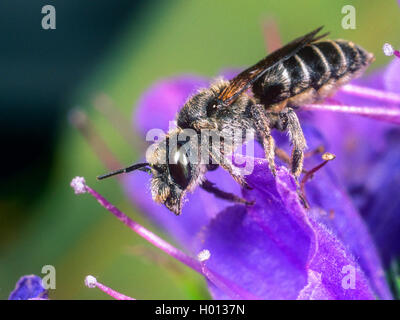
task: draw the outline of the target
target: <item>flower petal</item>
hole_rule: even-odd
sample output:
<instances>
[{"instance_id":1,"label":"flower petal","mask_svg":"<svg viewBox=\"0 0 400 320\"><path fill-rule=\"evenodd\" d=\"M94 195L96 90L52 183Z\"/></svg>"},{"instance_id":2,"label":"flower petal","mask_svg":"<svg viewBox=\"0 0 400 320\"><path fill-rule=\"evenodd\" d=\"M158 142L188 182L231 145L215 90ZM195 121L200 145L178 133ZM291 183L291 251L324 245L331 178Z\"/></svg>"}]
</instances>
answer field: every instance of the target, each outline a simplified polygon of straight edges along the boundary
<instances>
[{"instance_id":1,"label":"flower petal","mask_svg":"<svg viewBox=\"0 0 400 320\"><path fill-rule=\"evenodd\" d=\"M385 123L362 117L335 113L314 112L304 120L318 128L330 143L326 145L327 151L334 153L337 157L329 166L340 180L340 184L344 186L361 214L365 219L386 268L390 265L391 259L400 255L400 250L395 239L399 232L399 210L395 200L400 186L400 182L394 169L399 166L399 156L396 152L400 147L400 139L394 139L389 136L400 136L400 127L396 125ZM400 71L400 59L394 59L387 68L377 71L372 75L364 79L359 79L354 82L373 88L396 93L400 93L399 75ZM347 104L376 105L375 101L351 96L340 92L333 98Z\"/></svg>"},{"instance_id":2,"label":"flower petal","mask_svg":"<svg viewBox=\"0 0 400 320\"><path fill-rule=\"evenodd\" d=\"M383 299L392 299L390 291L386 283L385 274L383 269L372 238L365 223L353 205L351 200L340 187L330 168L325 168L316 174L317 176L310 182L306 186L306 192L307 198L311 205L310 214L313 220L320 223L329 229L332 234L344 244L346 248L357 260L357 262L369 279L371 286L379 297Z\"/></svg>"},{"instance_id":3,"label":"flower petal","mask_svg":"<svg viewBox=\"0 0 400 320\"><path fill-rule=\"evenodd\" d=\"M376 298L366 277L351 253L328 228L317 221L310 219L298 199L295 182L285 167L278 167L276 179L270 174L266 160L257 159L254 173L247 177L248 183L255 189L246 192L246 198L256 200L256 204L248 208L241 206L231 207L220 213L205 229L200 242L201 246L211 251L211 258L206 264L221 275L230 279L253 294L265 299L295 299L307 295L303 289L312 286L312 295L319 298L352 299L371 299ZM343 266L353 265L357 281L355 290L342 288ZM226 298L224 294L210 286L214 298Z\"/></svg>"},{"instance_id":4,"label":"flower petal","mask_svg":"<svg viewBox=\"0 0 400 320\"><path fill-rule=\"evenodd\" d=\"M46 289L42 285L42 280L39 276L33 275L27 275L20 278L17 283L15 289L11 293L8 300L24 300L35 299L33 300L47 299L47 295L48 293Z\"/></svg>"},{"instance_id":5,"label":"flower petal","mask_svg":"<svg viewBox=\"0 0 400 320\"><path fill-rule=\"evenodd\" d=\"M350 186L347 184L342 184L338 176L344 173L338 169L337 163L338 157L336 149L330 149L329 145L315 129L306 124L304 127L304 132L311 150L321 145L326 146L327 150L332 152L337 155L336 159L315 174L315 178L306 184L306 194L311 206L310 214L314 220L321 222L330 229L357 259L359 265L370 280L371 286L382 299L391 299L392 297L386 282L384 271L377 251L369 229L356 208L353 204L356 199L360 204L363 199L359 199L354 195L353 200L348 196L343 186ZM306 169L313 168L322 161L317 155L305 160L305 165ZM346 166L351 176L350 168L352 168L355 175L362 165L362 163L357 166ZM366 185L366 176L360 176L360 183ZM330 128L334 131L338 128ZM339 152L340 155L344 154Z\"/></svg>"},{"instance_id":6,"label":"flower petal","mask_svg":"<svg viewBox=\"0 0 400 320\"><path fill-rule=\"evenodd\" d=\"M386 151L380 154L375 163L371 165L370 170L365 178L364 187L361 191L363 195L363 200L360 204L362 212L367 223L370 228L372 235L380 251L385 266L389 267L393 260L400 257L400 244L398 240L400 232L400 200L398 196L400 185L400 173L398 169L400 165L400 129L389 132L386 136L388 144Z\"/></svg>"}]
</instances>

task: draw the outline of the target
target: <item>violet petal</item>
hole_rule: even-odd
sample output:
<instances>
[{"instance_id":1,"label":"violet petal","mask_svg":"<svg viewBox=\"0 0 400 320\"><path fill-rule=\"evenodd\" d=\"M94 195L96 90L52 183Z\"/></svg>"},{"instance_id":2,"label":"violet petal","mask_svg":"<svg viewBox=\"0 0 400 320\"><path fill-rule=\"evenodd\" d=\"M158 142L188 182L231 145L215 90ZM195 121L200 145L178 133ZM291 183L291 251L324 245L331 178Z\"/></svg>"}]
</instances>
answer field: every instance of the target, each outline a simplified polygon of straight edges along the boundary
<instances>
[{"instance_id":1,"label":"violet petal","mask_svg":"<svg viewBox=\"0 0 400 320\"><path fill-rule=\"evenodd\" d=\"M298 200L295 183L285 167L278 167L276 181L270 173L265 160L258 159L253 174L247 176L247 181L255 189L244 192L249 200L255 199L257 203L253 207L233 206L220 213L205 229L198 244L211 252L211 257L207 264L223 276L228 278L253 294L265 299L291 299L311 297L302 289L313 286L312 297L333 299L374 299L375 295L366 277L351 253L327 227L318 222L308 218L307 213ZM357 282L356 289L343 289L342 284L343 275L342 268L348 265L354 266ZM210 286L214 298L221 299L225 298L225 294Z\"/></svg>"},{"instance_id":2,"label":"violet petal","mask_svg":"<svg viewBox=\"0 0 400 320\"><path fill-rule=\"evenodd\" d=\"M314 112L305 121L313 124L320 130L329 142L326 149L338 157L328 166L334 170L342 185L344 185L361 214L365 219L386 267L390 265L392 259L399 256L400 252L396 236L399 232L399 212L394 201L400 187L400 182L394 169L400 165L396 152L400 147L399 139L392 139L388 136L398 136L400 132L399 126L350 115L335 113ZM400 59L394 59L387 68L377 71L369 77L356 80L355 83L373 88L396 93L400 93L399 77L400 71ZM377 102L339 92L334 99L347 104L373 105Z\"/></svg>"},{"instance_id":3,"label":"violet petal","mask_svg":"<svg viewBox=\"0 0 400 320\"><path fill-rule=\"evenodd\" d=\"M369 233L368 228L352 203L350 199L339 185L329 167L323 169L316 173L316 177L306 185L306 192L307 198L311 205L310 214L314 220L319 222L325 226L344 244L346 248L356 259L358 263L368 278L372 288L381 299L391 299L392 297L386 282L385 274L372 238Z\"/></svg>"},{"instance_id":4,"label":"violet petal","mask_svg":"<svg viewBox=\"0 0 400 320\"><path fill-rule=\"evenodd\" d=\"M400 257L400 244L398 240L400 232L400 200L398 195L400 186L400 171L397 169L400 165L400 130L393 130L387 134L388 147L386 151L381 154L366 176L362 191L364 196L363 201L360 205L366 221L371 231L373 237L380 251L385 266L389 267L393 260Z\"/></svg>"}]
</instances>

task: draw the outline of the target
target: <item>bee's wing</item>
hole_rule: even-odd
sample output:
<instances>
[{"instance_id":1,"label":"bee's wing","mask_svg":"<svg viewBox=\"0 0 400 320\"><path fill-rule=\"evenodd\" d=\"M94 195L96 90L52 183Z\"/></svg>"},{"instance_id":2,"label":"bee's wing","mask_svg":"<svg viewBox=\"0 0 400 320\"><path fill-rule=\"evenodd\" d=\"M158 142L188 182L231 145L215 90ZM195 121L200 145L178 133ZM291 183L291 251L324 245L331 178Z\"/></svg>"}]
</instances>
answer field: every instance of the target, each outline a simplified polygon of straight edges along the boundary
<instances>
[{"instance_id":1,"label":"bee's wing","mask_svg":"<svg viewBox=\"0 0 400 320\"><path fill-rule=\"evenodd\" d=\"M282 61L286 60L293 56L301 49L307 45L326 36L328 33L315 37L317 34L323 27L322 26L305 35L294 40L283 47L275 51L256 64L242 72L230 81L229 85L221 92L218 98L222 105L228 106L235 101L235 100L243 91L248 89L251 85L271 68Z\"/></svg>"}]
</instances>

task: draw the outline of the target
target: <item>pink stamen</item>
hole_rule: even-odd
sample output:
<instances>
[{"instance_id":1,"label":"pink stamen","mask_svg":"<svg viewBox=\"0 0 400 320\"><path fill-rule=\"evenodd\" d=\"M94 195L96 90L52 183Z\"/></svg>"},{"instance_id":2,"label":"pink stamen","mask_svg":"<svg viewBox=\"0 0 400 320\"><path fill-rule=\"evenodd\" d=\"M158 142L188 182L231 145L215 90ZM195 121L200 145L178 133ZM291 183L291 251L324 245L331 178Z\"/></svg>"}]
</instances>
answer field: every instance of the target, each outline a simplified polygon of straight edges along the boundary
<instances>
[{"instance_id":1,"label":"pink stamen","mask_svg":"<svg viewBox=\"0 0 400 320\"><path fill-rule=\"evenodd\" d=\"M189 267L201 273L201 269L199 263L194 259L188 256L180 250L176 248L153 233L138 223L134 221L113 205L109 202L95 190L86 185L87 190L101 205L115 216L119 220L140 236L149 242Z\"/></svg>"},{"instance_id":2,"label":"pink stamen","mask_svg":"<svg viewBox=\"0 0 400 320\"><path fill-rule=\"evenodd\" d=\"M383 101L396 104L400 104L400 94L370 88L366 87L358 86L350 84L349 84L342 86L341 91L342 91L353 95L376 100Z\"/></svg>"},{"instance_id":3,"label":"pink stamen","mask_svg":"<svg viewBox=\"0 0 400 320\"><path fill-rule=\"evenodd\" d=\"M87 287L92 288L96 287L103 291L103 292L117 300L137 300L135 299L120 293L106 286L99 282L98 282L96 278L90 275L85 278L85 284Z\"/></svg>"},{"instance_id":4,"label":"pink stamen","mask_svg":"<svg viewBox=\"0 0 400 320\"><path fill-rule=\"evenodd\" d=\"M355 114L372 118L378 120L380 120L397 124L400 124L400 109L396 108L381 107L359 106L334 105L320 104L308 104L302 106L302 110L312 110L338 112L346 113Z\"/></svg>"},{"instance_id":5,"label":"pink stamen","mask_svg":"<svg viewBox=\"0 0 400 320\"><path fill-rule=\"evenodd\" d=\"M213 272L206 266L206 262L210 259L211 255L210 250L205 249L199 252L197 256L198 260L201 264L202 272L212 283L225 292L229 294L232 299L258 300L259 298L244 290L226 279L221 277Z\"/></svg>"},{"instance_id":6,"label":"pink stamen","mask_svg":"<svg viewBox=\"0 0 400 320\"><path fill-rule=\"evenodd\" d=\"M169 255L186 265L192 269L203 275L217 287L231 297L237 299L248 299L252 300L258 298L235 284L203 266L199 261L187 255L183 252L176 248L130 218L108 201L96 191L85 184L84 178L76 177L72 180L71 185L75 191L78 189L81 194L83 189L90 194L106 209L132 230L140 236ZM85 187L81 187L83 183Z\"/></svg>"},{"instance_id":7,"label":"pink stamen","mask_svg":"<svg viewBox=\"0 0 400 320\"><path fill-rule=\"evenodd\" d=\"M233 299L238 300L260 300L260 298L239 287L235 284L222 277L215 273L207 267L204 261L201 264L202 274L217 287L224 292Z\"/></svg>"}]
</instances>

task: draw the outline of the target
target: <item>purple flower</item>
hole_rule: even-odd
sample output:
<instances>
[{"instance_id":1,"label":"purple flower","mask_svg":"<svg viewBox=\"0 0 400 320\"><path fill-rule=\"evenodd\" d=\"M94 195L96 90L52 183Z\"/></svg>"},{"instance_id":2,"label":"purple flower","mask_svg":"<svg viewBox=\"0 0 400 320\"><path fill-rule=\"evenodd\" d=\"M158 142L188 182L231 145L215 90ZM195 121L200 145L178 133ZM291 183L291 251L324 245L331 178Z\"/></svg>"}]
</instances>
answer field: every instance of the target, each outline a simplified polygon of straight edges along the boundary
<instances>
[{"instance_id":1,"label":"purple flower","mask_svg":"<svg viewBox=\"0 0 400 320\"><path fill-rule=\"evenodd\" d=\"M342 113L320 112L314 112L307 118L302 120L313 125L324 135L327 149L338 157L331 163L331 168L336 172L336 176L349 194L367 224L386 267L400 254L400 246L397 238L400 233L400 202L396 196L400 187L400 177L396 169L400 164L399 150L400 146L400 125L387 122L377 121L370 118L350 115ZM386 68L376 71L371 75L355 82L370 88L382 90L399 97L397 101L387 102L387 107L400 112L400 85L399 81L400 65L400 59L394 59ZM372 106L378 102L368 99L352 96L345 92L339 92L334 98L346 104L368 106Z\"/></svg>"},{"instance_id":2,"label":"purple flower","mask_svg":"<svg viewBox=\"0 0 400 320\"><path fill-rule=\"evenodd\" d=\"M106 208L134 231L158 247L195 270L204 274L210 282L210 290L214 298L219 299L231 298L284 299L373 299L377 297L387 299L391 297L386 285L372 243L360 219L354 222L355 227L361 227L357 235L362 238L350 237L354 229L347 230L349 226L344 215L351 215L350 209L345 208L334 218L338 219L336 233L325 224L322 218L328 214L321 209L309 215L298 199L295 182L285 167L278 167L276 180L269 172L266 160L257 159L254 172L247 177L247 181L254 189L245 193L246 198L257 201L255 206L248 209L241 205L227 207L206 225L198 234L193 236L197 249L192 249L192 255L205 249L212 253L205 264L208 271L201 269L196 261L188 257L130 219L95 191L87 186L79 187L83 180L75 178L72 184L77 192L89 192ZM349 238L350 246L346 246L341 240ZM342 200L340 194L336 194L335 200ZM224 286L220 282L229 284ZM193 215L192 219L198 218Z\"/></svg>"},{"instance_id":3,"label":"purple flower","mask_svg":"<svg viewBox=\"0 0 400 320\"><path fill-rule=\"evenodd\" d=\"M285 168L281 167L276 181L270 176L265 163L259 163L253 174L247 177L248 183L255 189L245 194L249 200L256 200L255 207L231 206L199 189L191 195L180 217L175 217L166 209L153 203L150 194L136 193L144 186L148 186L149 178L144 172L125 176L123 181L128 197L189 251L194 252L206 248L213 254L208 264L223 275L261 298L305 298L310 289L309 296L331 298L390 298L383 271L372 240L364 223L360 216L331 170L325 169L319 173L317 178L307 184L306 189L312 209L307 213L297 200L296 189ZM240 190L227 173L220 169L215 172L208 173L207 178L216 183L219 188L238 194ZM362 287L360 291L347 291L342 288L339 279L343 279L342 269L346 266L353 266ZM303 130L311 149L327 142L312 125L306 122ZM147 96L154 92L154 100L160 100L157 94L162 91L157 84L147 92ZM142 102L138 107L137 113L145 113L152 106ZM212 286L210 288L215 298L227 297ZM165 127L170 119L161 115L156 120ZM275 134L278 144L285 142L285 138L280 134ZM339 261L343 257L342 264L334 265L326 261ZM169 80L173 83L180 83L183 79L177 78ZM305 163L311 165L316 161L311 158ZM175 113L180 106L173 105ZM333 219L329 218L332 211L335 215ZM193 90L200 85L194 85Z\"/></svg>"},{"instance_id":4,"label":"purple flower","mask_svg":"<svg viewBox=\"0 0 400 320\"><path fill-rule=\"evenodd\" d=\"M389 68L387 72L374 75L364 81L369 87L349 86L334 97L336 103L349 105L348 112L366 115L366 109L370 118L329 112L304 112L301 116L305 136L311 150L320 146L337 155L337 159L331 162L302 185L311 209L305 209L299 199L295 181L283 164L278 165L276 178L270 173L266 160L256 157L254 171L244 178L253 189L243 191L223 169L206 173L208 178L222 190L243 196L250 201L256 201L254 206L232 205L216 198L199 188L189 195L181 216L175 216L163 206L158 205L151 199L148 174L139 172L121 177L121 182L129 199L170 235L185 251L179 250L133 221L80 179L74 179L72 185L77 193L89 192L103 206L139 235L191 268L205 276L214 299L236 298L253 299L392 299L374 240L383 255L381 244L387 242L383 229L375 235L372 222L383 209L394 230L400 225L392 223L397 206L385 208L389 198L393 199L396 183L386 189L388 181L398 177L390 173L399 158L398 150L388 151L388 147L396 145L397 126L376 119L397 123L399 117L397 95L371 89L386 90L395 83L396 72ZM134 116L134 126L143 134L154 127L166 130L171 120L188 96L209 83L199 77L183 76L162 81L150 88L141 100ZM317 154L306 159L305 168L309 170L321 162ZM286 137L280 133L273 133L278 145L286 150L288 146ZM372 96L392 106L392 114L366 97ZM339 111L327 105L317 106L326 111ZM92 281L92 287L97 286L107 293L107 287ZM371 181L360 192L354 190L366 181ZM370 144L358 144L353 141L362 141L367 136ZM372 198L373 202L365 211L361 210ZM126 297L109 289L116 298ZM396 234L393 230L391 242L395 244ZM191 258L199 253L198 259ZM389 71L394 76L386 76Z\"/></svg>"},{"instance_id":5,"label":"purple flower","mask_svg":"<svg viewBox=\"0 0 400 320\"><path fill-rule=\"evenodd\" d=\"M20 278L17 283L15 289L11 293L8 300L44 300L48 298L48 294L47 290L43 287L42 283L42 279L38 276L34 275L27 275Z\"/></svg>"}]
</instances>

